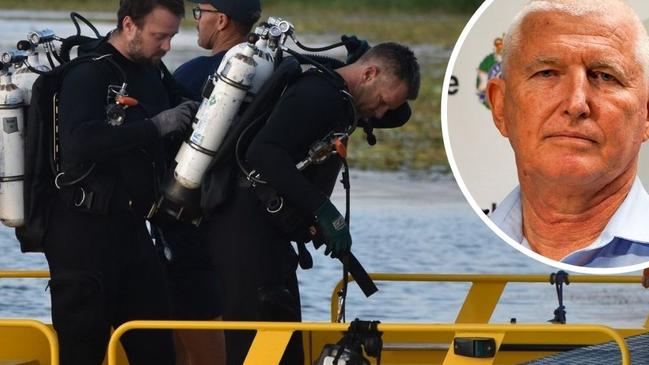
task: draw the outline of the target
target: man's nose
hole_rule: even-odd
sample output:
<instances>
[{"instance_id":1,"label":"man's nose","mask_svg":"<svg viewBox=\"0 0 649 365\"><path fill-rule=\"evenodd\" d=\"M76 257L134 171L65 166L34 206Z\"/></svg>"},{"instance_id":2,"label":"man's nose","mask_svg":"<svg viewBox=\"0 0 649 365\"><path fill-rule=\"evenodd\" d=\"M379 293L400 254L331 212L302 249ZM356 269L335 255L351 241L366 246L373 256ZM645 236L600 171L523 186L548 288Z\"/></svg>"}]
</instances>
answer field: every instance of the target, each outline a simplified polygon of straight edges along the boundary
<instances>
[{"instance_id":1,"label":"man's nose","mask_svg":"<svg viewBox=\"0 0 649 365\"><path fill-rule=\"evenodd\" d=\"M165 53L169 51L171 47L171 38L168 38L164 40L161 46L161 48Z\"/></svg>"},{"instance_id":2,"label":"man's nose","mask_svg":"<svg viewBox=\"0 0 649 365\"><path fill-rule=\"evenodd\" d=\"M589 94L588 96L590 85L586 72L575 72L568 75L567 80L568 84L565 91L567 94L565 97L565 109L564 113L568 114L572 120L577 120L586 118L590 115L589 98Z\"/></svg>"}]
</instances>

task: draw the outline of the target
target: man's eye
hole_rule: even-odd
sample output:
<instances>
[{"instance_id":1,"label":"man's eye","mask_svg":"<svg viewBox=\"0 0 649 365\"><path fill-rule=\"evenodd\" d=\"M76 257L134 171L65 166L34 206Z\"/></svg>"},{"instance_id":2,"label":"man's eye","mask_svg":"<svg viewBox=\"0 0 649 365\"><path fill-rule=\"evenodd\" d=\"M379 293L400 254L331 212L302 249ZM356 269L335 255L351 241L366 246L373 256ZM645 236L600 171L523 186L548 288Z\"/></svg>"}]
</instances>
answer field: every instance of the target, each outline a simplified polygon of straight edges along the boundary
<instances>
[{"instance_id":1,"label":"man's eye","mask_svg":"<svg viewBox=\"0 0 649 365\"><path fill-rule=\"evenodd\" d=\"M603 81L616 81L616 79L614 76L607 73L601 72L596 72L596 75Z\"/></svg>"},{"instance_id":2,"label":"man's eye","mask_svg":"<svg viewBox=\"0 0 649 365\"><path fill-rule=\"evenodd\" d=\"M619 83L619 80L613 75L609 73L598 71L590 71L589 73L589 77L594 80L607 83Z\"/></svg>"},{"instance_id":3,"label":"man's eye","mask_svg":"<svg viewBox=\"0 0 649 365\"><path fill-rule=\"evenodd\" d=\"M548 78L554 76L555 74L554 70L542 70L535 73L535 76L539 76L543 78Z\"/></svg>"}]
</instances>

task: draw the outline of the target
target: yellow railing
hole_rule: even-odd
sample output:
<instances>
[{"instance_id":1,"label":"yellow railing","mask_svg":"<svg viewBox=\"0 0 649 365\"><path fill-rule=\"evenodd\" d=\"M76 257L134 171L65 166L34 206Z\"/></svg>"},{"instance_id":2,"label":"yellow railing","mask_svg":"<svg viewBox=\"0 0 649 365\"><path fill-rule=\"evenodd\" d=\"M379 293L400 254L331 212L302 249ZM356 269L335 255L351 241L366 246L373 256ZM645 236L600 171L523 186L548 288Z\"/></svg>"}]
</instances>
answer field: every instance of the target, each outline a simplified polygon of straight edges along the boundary
<instances>
[{"instance_id":1,"label":"yellow railing","mask_svg":"<svg viewBox=\"0 0 649 365\"><path fill-rule=\"evenodd\" d=\"M549 285L549 275L503 275L481 274L410 274L374 273L369 276L377 282L385 281L410 282L465 282L472 283L454 323L488 323L496 307L505 288L508 283L545 283ZM620 275L614 276L570 275L570 284L583 283L636 284L640 290L641 276L626 276ZM337 294L341 289L343 284L341 279L336 285L331 296L331 321L335 322L339 307ZM645 327L649 328L649 315L645 321ZM353 281L351 275L349 280Z\"/></svg>"},{"instance_id":2,"label":"yellow railing","mask_svg":"<svg viewBox=\"0 0 649 365\"><path fill-rule=\"evenodd\" d=\"M200 321L132 321L124 324L116 329L111 337L108 349L108 365L117 365L116 355L120 337L127 331L139 329L161 329L236 330L255 330L257 333L243 365L269 365L278 364L291 336L294 331L315 332L342 332L347 330L348 324L330 323L231 322L223 321L206 322ZM489 336L495 339L498 348L506 334L536 333L553 334L600 333L614 340L620 349L622 365L630 365L630 354L627 346L621 335L611 328L600 325L568 325L534 324L498 325L474 324L391 324L383 323L377 327L385 336L395 332L448 334L458 336L478 337ZM463 357L455 354L451 345L443 362L444 365L459 364L466 364L485 365L494 363L495 358L473 358Z\"/></svg>"},{"instance_id":3,"label":"yellow railing","mask_svg":"<svg viewBox=\"0 0 649 365\"><path fill-rule=\"evenodd\" d=\"M536 338L547 343L552 336L535 337L531 334L594 332L593 336L580 336L587 343L600 343L611 337L621 349L621 356L624 364L628 363L628 351L621 337L646 332L642 329L623 329L616 332L608 327L596 325L573 325L519 324L513 325L487 324L505 288L508 283L549 283L547 275L494 275L472 274L397 274L377 273L370 276L377 281L442 282L461 282L472 283L454 324L381 324L379 329L385 332L389 340L395 339L397 343L404 339L414 345L445 344L436 348L437 363L454 364L452 349L447 351L454 336L470 336L487 335L494 338L500 344L507 333L520 334L521 338L532 339ZM318 351L322 345L339 336L333 332L345 331L348 325L332 323L204 322L196 321L134 321L117 328L110 340L108 364L116 364L115 354L121 335L126 331L137 328L174 328L258 330L257 335L245 364L274 364L268 359L279 359L293 330L319 332L320 336L305 336L305 341L310 341L314 351ZM639 285L641 278L637 276L604 276L572 275L569 283L602 283ZM44 354L49 343L51 364L58 364L58 348L53 330L39 322L13 322L15 323L36 328L47 335L47 344L44 340L42 344ZM50 274L46 271L0 271L0 278L47 278ZM343 286L340 281L333 291L331 304L332 322L338 310L337 292ZM411 353L393 353L385 358L397 359L396 363L406 363L400 360ZM8 327L12 320L3 320L1 325ZM493 358L488 362L470 362L477 364L492 364ZM506 343L522 341L511 337ZM433 335L416 335L428 331ZM311 361L318 354L309 354ZM413 336L402 336L411 332ZM649 316L645 326L649 326ZM571 343L570 339L562 343ZM464 357L461 363L467 363ZM31 336L37 334L33 330Z\"/></svg>"},{"instance_id":4,"label":"yellow railing","mask_svg":"<svg viewBox=\"0 0 649 365\"><path fill-rule=\"evenodd\" d=\"M0 346L6 346L15 357L19 357L24 359L40 361L52 365L59 365L59 352L57 336L53 329L49 326L41 322L30 319L0 319L0 330L5 329L10 329L11 333L0 334L1 341ZM13 279L24 278L49 278L49 272L45 270L7 270L5 271L0 271L0 279L5 278ZM10 336L5 339L4 336Z\"/></svg>"},{"instance_id":5,"label":"yellow railing","mask_svg":"<svg viewBox=\"0 0 649 365\"><path fill-rule=\"evenodd\" d=\"M35 330L44 336L49 346L49 365L59 365L59 352L57 336L54 331L48 326L39 321L28 319L0 319L0 328L8 328L24 330ZM22 341L17 341L10 345L15 347L12 350L16 353L22 356L30 358L35 355L37 344L32 342L26 343L22 343ZM1 346L9 346L10 344L6 343Z\"/></svg>"},{"instance_id":6,"label":"yellow railing","mask_svg":"<svg viewBox=\"0 0 649 365\"><path fill-rule=\"evenodd\" d=\"M49 278L50 276L49 271L45 270L13 270L15 271L8 270L0 271L0 278Z\"/></svg>"}]
</instances>

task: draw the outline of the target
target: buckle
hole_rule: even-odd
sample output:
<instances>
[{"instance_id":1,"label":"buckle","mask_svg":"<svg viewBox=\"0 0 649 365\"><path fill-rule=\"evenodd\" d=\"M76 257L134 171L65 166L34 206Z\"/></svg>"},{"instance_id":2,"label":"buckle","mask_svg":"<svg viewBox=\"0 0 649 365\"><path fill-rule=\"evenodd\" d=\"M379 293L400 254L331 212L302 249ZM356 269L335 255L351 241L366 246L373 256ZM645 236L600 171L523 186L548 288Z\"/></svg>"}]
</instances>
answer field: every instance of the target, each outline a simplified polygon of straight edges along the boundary
<instances>
[{"instance_id":1,"label":"buckle","mask_svg":"<svg viewBox=\"0 0 649 365\"><path fill-rule=\"evenodd\" d=\"M74 206L78 208L82 206L86 200L86 193L83 187L79 187L74 191L73 196L73 202ZM78 196L77 193L79 190L81 193L80 199L77 199Z\"/></svg>"},{"instance_id":2,"label":"buckle","mask_svg":"<svg viewBox=\"0 0 649 365\"><path fill-rule=\"evenodd\" d=\"M272 214L275 213L279 212L283 207L283 198L280 196L276 196L268 201L266 204L266 208L267 212Z\"/></svg>"}]
</instances>

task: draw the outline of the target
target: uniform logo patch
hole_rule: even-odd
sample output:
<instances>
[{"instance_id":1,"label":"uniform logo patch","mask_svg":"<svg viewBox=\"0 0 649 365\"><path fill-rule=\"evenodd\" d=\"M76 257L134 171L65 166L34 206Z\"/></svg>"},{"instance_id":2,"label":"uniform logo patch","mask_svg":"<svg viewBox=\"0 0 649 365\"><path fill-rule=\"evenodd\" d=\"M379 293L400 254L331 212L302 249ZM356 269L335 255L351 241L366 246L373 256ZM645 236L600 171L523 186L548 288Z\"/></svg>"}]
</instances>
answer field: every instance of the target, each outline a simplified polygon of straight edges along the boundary
<instances>
[{"instance_id":1,"label":"uniform logo patch","mask_svg":"<svg viewBox=\"0 0 649 365\"><path fill-rule=\"evenodd\" d=\"M479 65L477 70L476 85L476 92L480 101L485 107L490 108L486 93L487 84L490 79L500 76L502 71L501 63L502 59L502 53L504 46L503 37L498 37L494 39L493 46L493 52L486 56Z\"/></svg>"}]
</instances>

